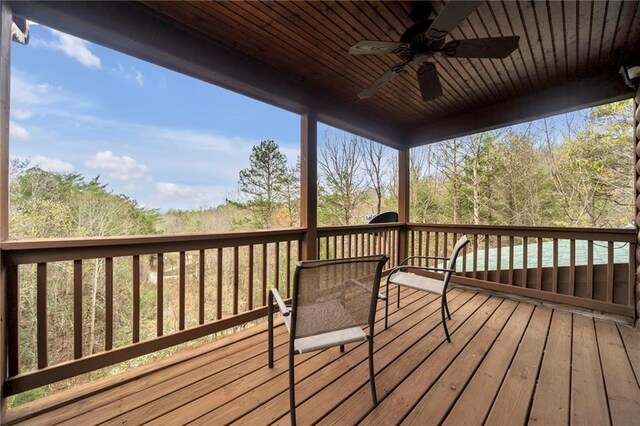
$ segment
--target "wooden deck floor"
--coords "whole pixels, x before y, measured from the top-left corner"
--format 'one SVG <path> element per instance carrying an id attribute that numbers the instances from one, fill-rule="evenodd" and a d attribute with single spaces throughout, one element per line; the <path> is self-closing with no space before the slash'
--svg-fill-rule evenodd
<path id="1" fill-rule="evenodd" d="M 637 424 L 640 414 L 640 334 L 629 327 L 564 311 L 455 288 L 449 292 L 451 343 L 446 343 L 440 322 L 439 301 L 435 296 L 404 290 L 401 310 L 392 309 L 389 330 L 383 331 L 380 310 L 375 340 L 376 375 L 379 406 L 372 406 L 368 382 L 366 345 L 349 345 L 344 355 L 336 348 L 296 357 L 297 416 L 300 424 L 433 424 L 462 425 L 487 423 L 496 425 L 534 423 L 543 425 L 560 424 Z M 139 370 L 135 380 L 110 379 L 111 386 L 93 387 L 90 396 L 78 398 L 76 392 L 72 402 L 26 420 L 30 424 L 202 424 L 289 424 L 289 416 L 286 332 L 281 324 L 276 331 L 276 365 L 273 370 L 266 367 L 266 326 L 262 324 L 222 340 Z M 12 410 L 4 420 L 14 421 L 42 406 L 42 402 L 35 406 Z M 50 402 L 62 403 L 65 397 L 58 396 Z"/>

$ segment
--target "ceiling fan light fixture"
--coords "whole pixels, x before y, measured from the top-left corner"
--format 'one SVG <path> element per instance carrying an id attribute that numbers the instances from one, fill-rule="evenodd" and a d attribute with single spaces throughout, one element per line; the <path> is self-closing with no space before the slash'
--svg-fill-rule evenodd
<path id="1" fill-rule="evenodd" d="M 638 65 L 623 65 L 620 69 L 620 74 L 622 74 L 623 79 L 626 85 L 637 91 L 640 87 L 640 64 Z"/>

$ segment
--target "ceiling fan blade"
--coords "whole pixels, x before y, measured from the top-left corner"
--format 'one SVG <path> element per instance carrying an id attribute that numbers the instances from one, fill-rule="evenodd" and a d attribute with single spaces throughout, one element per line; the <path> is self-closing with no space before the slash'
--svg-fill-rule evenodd
<path id="1" fill-rule="evenodd" d="M 434 40 L 442 39 L 451 31 L 454 29 L 472 13 L 483 1 L 449 1 L 438 15 L 426 32 L 427 38 Z"/>
<path id="2" fill-rule="evenodd" d="M 471 58 L 505 58 L 518 48 L 520 36 L 509 36 L 507 37 L 485 38 L 453 41 L 445 45 L 442 50 L 447 55 L 452 57 Z"/>
<path id="3" fill-rule="evenodd" d="M 436 68 L 434 64 L 429 62 L 424 62 L 417 71 L 417 77 L 421 91 L 422 99 L 425 101 L 430 101 L 442 95 L 442 89 Z"/>
<path id="4" fill-rule="evenodd" d="M 370 85 L 363 91 L 358 94 L 359 99 L 366 99 L 372 96 L 380 89 L 389 82 L 395 78 L 404 71 L 404 66 L 406 65 L 402 64 L 395 65 L 392 69 L 388 71 Z"/>
<path id="5" fill-rule="evenodd" d="M 410 49 L 410 45 L 406 43 L 402 43 L 379 41 L 361 41 L 350 48 L 349 53 L 354 55 L 367 54 L 375 54 L 377 55 L 399 53 Z"/>

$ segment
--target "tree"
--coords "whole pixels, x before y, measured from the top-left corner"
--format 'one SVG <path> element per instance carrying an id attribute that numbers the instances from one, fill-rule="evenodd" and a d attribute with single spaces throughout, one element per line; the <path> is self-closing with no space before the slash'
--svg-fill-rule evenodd
<path id="1" fill-rule="evenodd" d="M 625 101 L 593 108 L 584 119 L 584 124 L 577 128 L 571 127 L 560 144 L 548 143 L 549 158 L 553 163 L 552 173 L 559 198 L 567 220 L 572 226 L 621 226 L 629 221 L 633 200 L 628 188 L 633 188 L 633 165 L 631 103 Z"/>
<path id="2" fill-rule="evenodd" d="M 386 160 L 388 156 L 388 150 L 384 145 L 368 140 L 361 139 L 361 144 L 363 156 L 363 167 L 368 180 L 376 195 L 376 213 L 380 215 L 382 206 L 385 184 L 388 172 L 385 168 Z"/>
<path id="3" fill-rule="evenodd" d="M 286 200 L 286 188 L 291 186 L 290 181 L 297 178 L 288 167 L 286 158 L 275 141 L 271 140 L 264 140 L 252 148 L 249 167 L 240 171 L 238 184 L 239 190 L 244 196 L 244 200 L 230 202 L 239 207 L 250 211 L 255 222 L 262 228 L 271 228 L 277 207 Z"/>
<path id="4" fill-rule="evenodd" d="M 323 184 L 320 188 L 320 209 L 332 220 L 336 220 L 342 224 L 348 225 L 352 223 L 354 214 L 359 204 L 364 198 L 362 192 L 364 188 L 363 181 L 360 174 L 360 169 L 362 161 L 362 153 L 356 136 L 347 134 L 343 132 L 336 132 L 326 129 L 322 145 L 320 150 L 319 167 L 322 174 L 322 180 Z"/>
<path id="5" fill-rule="evenodd" d="M 460 222 L 462 198 L 463 174 L 465 151 L 464 153 L 465 145 L 462 139 L 457 138 L 452 140 L 443 142 L 436 147 L 435 162 L 438 172 L 443 177 L 446 197 L 447 210 L 450 210 L 450 216 L 452 223 L 456 224 Z"/>

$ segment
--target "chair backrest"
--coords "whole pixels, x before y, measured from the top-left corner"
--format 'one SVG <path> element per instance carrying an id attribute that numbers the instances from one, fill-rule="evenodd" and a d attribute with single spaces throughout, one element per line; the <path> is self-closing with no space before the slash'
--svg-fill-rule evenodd
<path id="1" fill-rule="evenodd" d="M 452 252 L 448 262 L 447 269 L 454 270 L 455 272 L 456 262 L 457 258 L 462 249 L 470 242 L 466 236 L 467 235 L 462 235 L 459 240 L 455 244 Z M 445 292 L 452 274 L 451 272 L 445 272 L 444 283 L 445 284 L 444 288 Z"/>
<path id="2" fill-rule="evenodd" d="M 385 255 L 331 260 L 298 262 L 294 277 L 292 304 L 291 335 L 296 338 L 305 337 L 350 328 L 356 326 L 373 326 L 382 269 L 389 258 Z"/>

